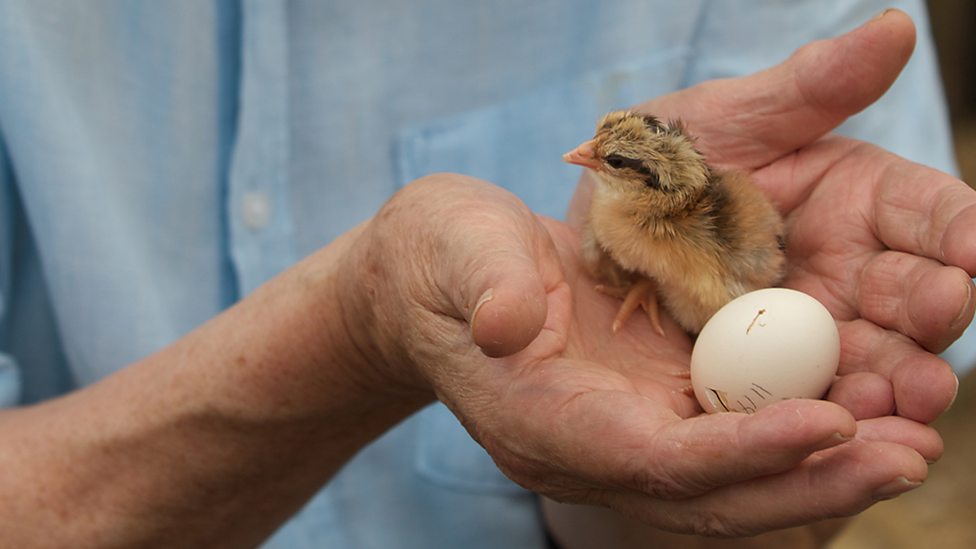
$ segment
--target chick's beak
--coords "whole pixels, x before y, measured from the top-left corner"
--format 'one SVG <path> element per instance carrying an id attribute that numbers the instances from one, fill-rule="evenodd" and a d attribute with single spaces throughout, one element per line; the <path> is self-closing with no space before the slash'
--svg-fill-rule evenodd
<path id="1" fill-rule="evenodd" d="M 593 139 L 581 144 L 573 150 L 564 154 L 563 159 L 565 162 L 578 165 L 592 169 L 597 169 L 599 166 Z"/>

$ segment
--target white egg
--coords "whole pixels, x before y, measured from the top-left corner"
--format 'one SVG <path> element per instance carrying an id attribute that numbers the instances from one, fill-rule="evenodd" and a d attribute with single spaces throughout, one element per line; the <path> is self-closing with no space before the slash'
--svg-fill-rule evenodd
<path id="1" fill-rule="evenodd" d="M 839 362 L 840 343 L 835 321 L 825 307 L 813 297 L 798 291 L 780 288 L 769 288 L 748 293 L 730 302 L 713 315 L 700 332 L 691 356 L 691 376 L 695 394 L 703 409 L 709 413 L 729 411 L 752 413 L 765 406 L 789 398 L 821 398 L 834 380 Z"/>

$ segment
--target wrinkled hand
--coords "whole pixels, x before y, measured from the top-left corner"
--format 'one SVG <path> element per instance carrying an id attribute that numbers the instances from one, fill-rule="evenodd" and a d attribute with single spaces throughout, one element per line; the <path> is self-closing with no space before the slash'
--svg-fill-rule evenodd
<path id="1" fill-rule="evenodd" d="M 533 216 L 516 198 L 499 188 L 461 176 L 439 175 L 414 183 L 396 196 L 364 230 L 350 262 L 357 283 L 348 292 L 350 331 L 380 379 L 396 391 L 431 393 L 447 404 L 512 480 L 555 499 L 606 505 L 665 529 L 716 535 L 743 535 L 852 513 L 918 485 L 943 448 L 938 434 L 924 424 L 944 410 L 956 385 L 949 368 L 931 353 L 958 335 L 973 309 L 964 271 L 942 264 L 964 264 L 976 227 L 967 207 L 975 201 L 959 183 L 865 145 L 837 138 L 818 139 L 850 114 L 872 102 L 893 80 L 911 50 L 913 27 L 901 14 L 892 14 L 840 39 L 805 49 L 782 66 L 749 78 L 707 84 L 645 105 L 659 115 L 681 115 L 708 155 L 726 167 L 749 170 L 788 216 L 790 274 L 786 283 L 819 297 L 840 320 L 843 343 L 841 375 L 828 401 L 793 400 L 775 404 L 755 414 L 700 415 L 696 402 L 681 393 L 691 342 L 671 323 L 662 339 L 637 317 L 615 336 L 608 329 L 618 304 L 597 293 L 579 268 L 577 234 L 566 225 Z M 843 55 L 862 55 L 857 67 L 845 65 Z M 906 186 L 922 181 L 926 184 L 904 196 Z M 586 203 L 585 183 L 574 204 Z M 921 378 L 927 385 L 906 383 Z"/>
<path id="2" fill-rule="evenodd" d="M 708 519 L 719 523 L 713 531 L 742 533 L 739 512 L 746 508 L 759 515 L 784 517 L 800 508 L 841 508 L 845 499 L 851 506 L 843 515 L 871 502 L 861 487 L 808 490 L 822 481 L 801 477 L 830 461 L 837 467 L 827 477 L 902 471 L 904 479 L 874 491 L 873 497 L 891 496 L 925 477 L 920 456 L 931 462 L 941 455 L 941 441 L 935 432 L 923 426 L 947 409 L 959 384 L 948 365 L 932 353 L 943 351 L 972 321 L 974 305 L 971 277 L 976 271 L 973 237 L 976 226 L 976 195 L 960 181 L 855 140 L 823 135 L 885 92 L 911 53 L 915 30 L 906 16 L 895 10 L 842 38 L 805 47 L 782 65 L 747 78 L 712 82 L 643 104 L 637 108 L 664 117 L 681 117 L 710 160 L 722 168 L 747 171 L 779 207 L 787 220 L 789 273 L 783 285 L 808 292 L 824 302 L 838 321 L 842 339 L 840 374 L 827 399 L 843 405 L 858 420 L 856 441 L 801 460 L 796 469 L 763 481 L 739 484 L 722 508 L 696 497 Z M 626 530 L 633 540 L 648 540 L 655 532 L 604 515 L 586 517 L 615 531 Z M 774 496 L 772 491 L 748 490 L 770 482 L 788 482 L 796 480 L 798 498 Z M 558 527 L 574 530 L 581 511 L 547 506 Z M 585 178 L 575 199 L 571 219 L 578 225 L 593 183 Z"/>
<path id="3" fill-rule="evenodd" d="M 841 38 L 804 47 L 782 65 L 748 78 L 713 82 L 640 106 L 661 115 L 681 115 L 709 158 L 722 167 L 750 172 L 787 218 L 789 272 L 783 285 L 805 291 L 821 300 L 839 321 L 842 338 L 841 380 L 832 388 L 831 399 L 847 406 L 859 419 L 895 413 L 922 422 L 930 422 L 949 407 L 958 383 L 948 366 L 935 355 L 957 339 L 972 319 L 975 307 L 970 276 L 976 273 L 976 244 L 972 237 L 976 224 L 976 196 L 965 184 L 945 174 L 913 163 L 868 144 L 836 136 L 820 138 L 850 115 L 869 105 L 887 89 L 911 54 L 915 29 L 906 15 L 894 10 Z"/>

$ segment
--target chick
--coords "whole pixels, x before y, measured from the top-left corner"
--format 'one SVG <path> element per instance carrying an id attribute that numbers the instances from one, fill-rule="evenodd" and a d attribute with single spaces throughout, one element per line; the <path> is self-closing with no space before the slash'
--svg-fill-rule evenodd
<path id="1" fill-rule="evenodd" d="M 601 283 L 598 290 L 625 299 L 611 327 L 616 332 L 638 306 L 643 306 L 657 332 L 663 335 L 657 308 L 658 295 L 671 316 L 687 331 L 696 335 L 711 316 L 726 303 L 743 293 L 777 284 L 784 274 L 785 254 L 782 219 L 775 208 L 744 174 L 716 171 L 709 166 L 680 122 L 663 123 L 655 117 L 631 111 L 612 111 L 599 122 L 594 137 L 563 156 L 565 161 L 592 169 L 597 178 L 589 213 L 583 227 L 582 256 L 590 275 Z"/>

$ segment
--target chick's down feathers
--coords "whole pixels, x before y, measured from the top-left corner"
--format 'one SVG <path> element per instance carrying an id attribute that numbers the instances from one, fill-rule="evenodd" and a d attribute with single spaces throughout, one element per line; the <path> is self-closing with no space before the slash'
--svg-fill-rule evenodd
<path id="1" fill-rule="evenodd" d="M 626 298 L 613 328 L 619 327 L 638 304 L 645 306 L 657 331 L 663 334 L 656 313 L 658 297 L 671 315 L 686 331 L 697 334 L 713 313 L 740 294 L 777 284 L 783 276 L 785 263 L 783 221 L 776 209 L 746 175 L 735 172 L 719 172 L 711 168 L 679 122 L 662 123 L 656 117 L 631 111 L 613 111 L 599 122 L 595 136 L 564 156 L 564 160 L 593 170 L 597 181 L 582 237 L 584 263 L 606 293 Z"/>

